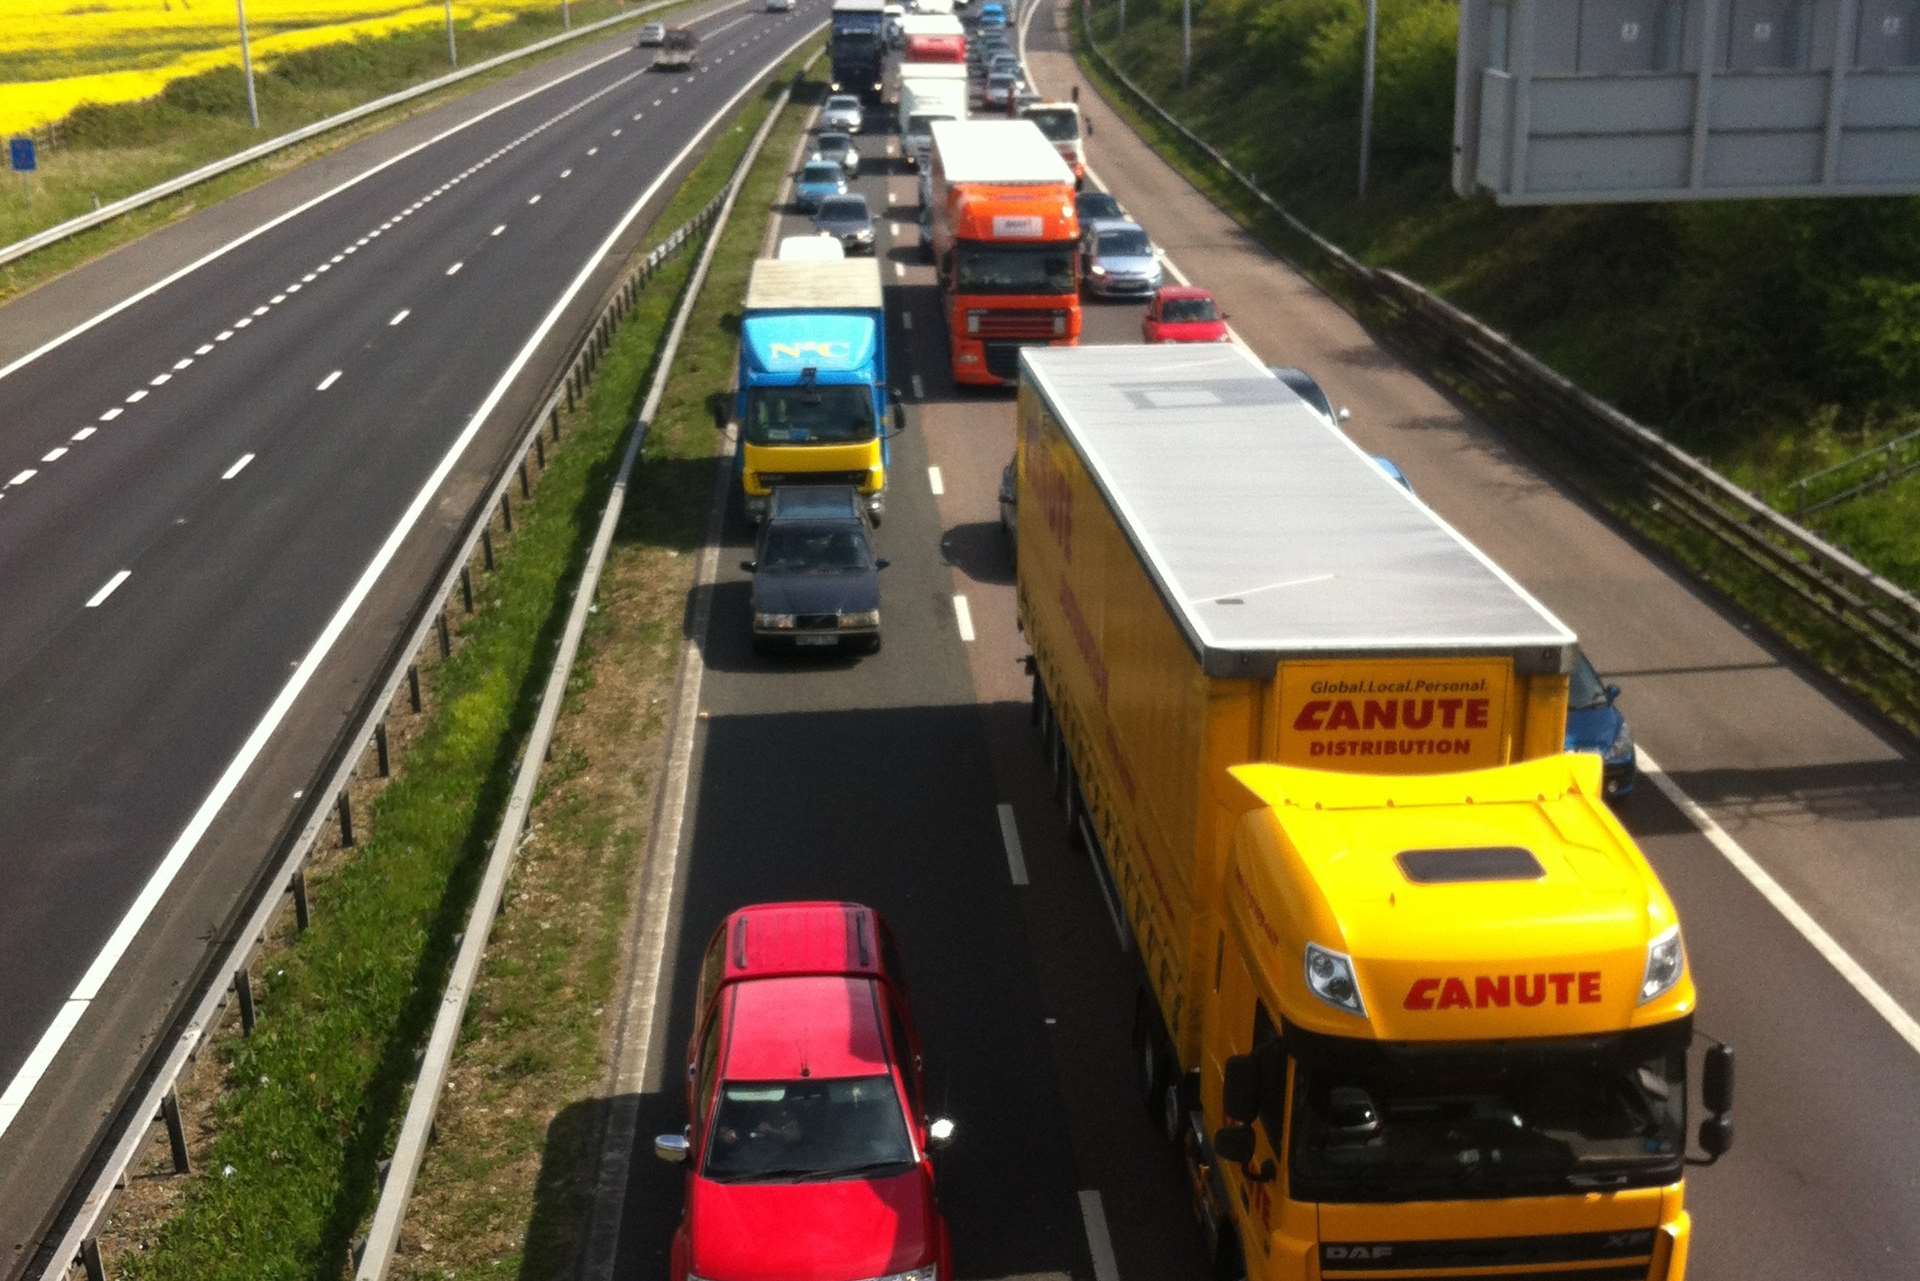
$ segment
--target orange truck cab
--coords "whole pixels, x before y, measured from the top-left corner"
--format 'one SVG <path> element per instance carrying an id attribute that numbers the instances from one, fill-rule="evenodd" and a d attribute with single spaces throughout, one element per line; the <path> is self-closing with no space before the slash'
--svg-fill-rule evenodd
<path id="1" fill-rule="evenodd" d="M 1037 126 L 1026 120 L 938 121 L 932 125 L 931 196 L 927 234 L 938 277 L 948 329 L 952 375 L 956 383 L 988 386 L 1016 382 L 1021 347 L 1076 345 L 1081 331 L 1073 173 Z"/>

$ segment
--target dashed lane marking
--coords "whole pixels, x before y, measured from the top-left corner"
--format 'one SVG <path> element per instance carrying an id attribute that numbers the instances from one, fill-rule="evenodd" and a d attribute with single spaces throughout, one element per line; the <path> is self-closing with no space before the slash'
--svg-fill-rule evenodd
<path id="1" fill-rule="evenodd" d="M 7 482 L 9 486 L 16 486 L 24 484 L 38 474 L 36 469 L 29 468 L 21 471 L 12 477 Z"/>
<path id="2" fill-rule="evenodd" d="M 537 205 L 542 197 L 537 193 L 530 197 L 527 203 L 530 205 Z"/>
<path id="3" fill-rule="evenodd" d="M 97 428 L 90 426 L 81 429 L 73 434 L 71 439 L 76 442 L 86 440 L 96 433 Z"/>
<path id="4" fill-rule="evenodd" d="M 925 391 L 921 376 L 916 373 L 911 376 L 911 384 L 915 401 L 925 401 Z"/>
<path id="5" fill-rule="evenodd" d="M 222 480 L 232 480 L 254 460 L 256 454 L 246 453 L 233 463 L 222 475 Z"/>
<path id="6" fill-rule="evenodd" d="M 958 631 L 963 642 L 973 642 L 976 638 L 969 605 L 965 594 L 954 594 L 953 601 Z"/>
<path id="7" fill-rule="evenodd" d="M 120 407 L 115 407 L 103 412 L 99 417 L 101 421 L 111 422 L 119 417 L 124 413 L 124 409 Z"/>
<path id="8" fill-rule="evenodd" d="M 1029 883 L 1022 847 L 1012 806 L 1006 802 L 997 805 L 999 824 L 1013 885 L 1024 886 Z"/>
<path id="9" fill-rule="evenodd" d="M 927 470 L 930 488 L 933 495 L 939 496 L 944 494 L 943 478 L 941 473 L 941 469 L 937 466 L 929 466 Z"/>
<path id="10" fill-rule="evenodd" d="M 57 461 L 68 452 L 68 447 L 62 446 L 53 449 L 43 456 L 41 460 L 42 463 L 51 463 Z"/>
<path id="11" fill-rule="evenodd" d="M 316 391 L 325 391 L 335 384 L 342 375 L 343 371 L 336 369 L 330 373 L 317 384 Z"/>
<path id="12" fill-rule="evenodd" d="M 1096 1281 L 1119 1281 L 1119 1269 L 1100 1195 L 1097 1190 L 1082 1190 L 1078 1193 Z"/>
<path id="13" fill-rule="evenodd" d="M 410 309 L 404 308 L 395 313 L 388 323 L 389 327 L 394 327 L 403 323 L 410 314 Z"/>
<path id="14" fill-rule="evenodd" d="M 445 275 L 450 277 L 458 273 L 463 268 L 464 262 L 456 261 L 446 270 Z"/>
<path id="15" fill-rule="evenodd" d="M 122 569 L 112 576 L 86 603 L 85 607 L 90 609 L 98 607 L 109 597 L 130 577 L 130 570 Z"/>

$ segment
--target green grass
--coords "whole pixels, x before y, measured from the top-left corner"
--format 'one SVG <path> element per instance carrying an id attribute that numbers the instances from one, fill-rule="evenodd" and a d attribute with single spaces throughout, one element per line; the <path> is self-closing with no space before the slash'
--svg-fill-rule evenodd
<path id="1" fill-rule="evenodd" d="M 515 531 L 494 575 L 480 581 L 480 611 L 463 627 L 461 644 L 433 676 L 433 708 L 394 781 L 375 800 L 358 849 L 313 882 L 314 925 L 264 967 L 256 1035 L 218 1044 L 223 1089 L 211 1115 L 212 1141 L 177 1214 L 121 1248 L 112 1266 L 132 1278 L 257 1281 L 337 1276 L 377 1194 L 376 1162 L 388 1152 L 494 832 L 570 600 L 563 586 L 577 578 L 610 483 L 631 412 L 696 246 L 689 246 L 653 284 L 627 323 L 531 501 L 518 507 Z M 501 1002 L 477 1002 L 467 1028 L 490 1044 L 508 1039 L 499 1067 L 507 1075 L 579 1083 L 595 1059 L 597 1009 L 611 984 L 613 942 L 623 907 L 615 891 L 635 847 L 616 841 L 601 865 L 585 911 L 563 895 L 550 914 L 564 933 L 490 967 Z M 704 203 L 745 146 L 749 126 L 727 132 L 666 213 L 672 219 Z M 582 997 L 542 1021 L 559 951 L 585 949 L 568 973 Z M 560 1248 L 553 1239 L 542 1245 L 550 1264 Z"/>
<path id="2" fill-rule="evenodd" d="M 219 69 L 173 82 L 160 97 L 145 102 L 81 108 L 59 124 L 59 144 L 41 150 L 39 172 L 30 180 L 0 183 L 0 245 L 9 244 L 284 133 L 448 72 L 444 29 L 429 28 L 323 46 L 289 55 L 255 78 L 262 128 L 248 126 L 243 75 L 237 68 Z M 577 47 L 570 45 L 505 66 L 284 151 L 0 267 L 0 302 L 218 201 L 250 189 L 289 169 Z M 466 66 L 561 32 L 558 4 L 482 31 L 459 30 L 460 63 Z M 572 5 L 575 28 L 630 8 L 614 0 L 578 0 Z"/>

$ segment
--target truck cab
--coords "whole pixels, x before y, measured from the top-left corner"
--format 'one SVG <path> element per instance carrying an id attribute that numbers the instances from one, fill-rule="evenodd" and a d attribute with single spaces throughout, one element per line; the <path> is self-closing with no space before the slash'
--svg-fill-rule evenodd
<path id="1" fill-rule="evenodd" d="M 1073 173 L 1076 189 L 1084 184 L 1086 173 L 1083 120 L 1078 105 L 1070 101 L 1060 102 L 1044 101 L 1028 104 L 1020 109 L 1020 116 L 1034 123 L 1054 146 Z"/>

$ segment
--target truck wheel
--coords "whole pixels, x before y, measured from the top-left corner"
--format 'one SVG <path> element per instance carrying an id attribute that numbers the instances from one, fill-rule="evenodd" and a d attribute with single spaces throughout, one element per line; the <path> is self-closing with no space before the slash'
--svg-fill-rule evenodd
<path id="1" fill-rule="evenodd" d="M 1137 995 L 1133 1029 L 1133 1050 L 1137 1084 L 1149 1116 L 1157 1116 L 1160 1110 L 1160 1102 L 1166 1083 L 1165 1059 L 1160 1048 L 1158 1035 L 1147 1003 L 1149 999 L 1144 992 Z"/>

